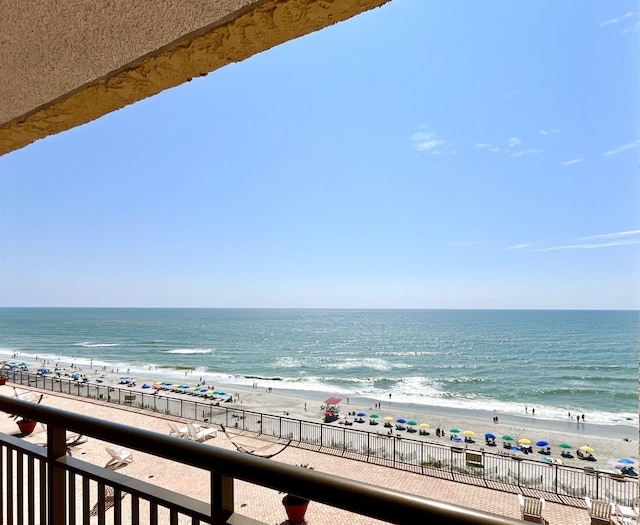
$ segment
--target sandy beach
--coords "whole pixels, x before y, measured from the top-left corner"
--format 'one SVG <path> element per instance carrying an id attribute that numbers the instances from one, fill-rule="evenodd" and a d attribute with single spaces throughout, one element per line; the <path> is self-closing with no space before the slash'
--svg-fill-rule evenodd
<path id="1" fill-rule="evenodd" d="M 400 403 L 391 399 L 377 400 L 358 397 L 343 397 L 340 407 L 340 419 L 330 424 L 337 426 L 354 421 L 358 413 L 367 414 L 362 419 L 366 422 L 351 424 L 350 428 L 387 435 L 389 429 L 383 426 L 384 417 L 393 419 L 393 433 L 398 437 L 451 446 L 451 429 L 459 429 L 461 439 L 464 431 L 472 431 L 474 443 L 459 442 L 459 446 L 472 450 L 483 450 L 494 453 L 517 456 L 532 460 L 560 459 L 564 465 L 582 468 L 586 466 L 605 471 L 614 471 L 617 461 L 622 458 L 638 460 L 638 429 L 621 422 L 617 425 L 598 425 L 590 423 L 587 414 L 584 422 L 567 417 L 566 421 L 545 419 L 544 414 L 531 414 L 532 407 L 522 416 L 477 410 Z M 187 372 L 182 385 L 196 386 L 202 383 L 226 394 L 220 400 L 232 398 L 234 402 L 223 405 L 238 410 L 245 410 L 321 423 L 324 413 L 324 400 L 328 397 L 327 393 L 277 389 L 272 382 L 267 385 L 258 380 L 252 385 L 226 384 L 209 385 L 206 378 Z M 141 385 L 154 385 L 158 380 L 151 369 L 146 377 L 135 376 L 135 387 L 124 384 L 120 377 L 127 376 L 126 371 L 105 370 L 101 367 L 72 368 L 70 363 L 47 363 L 25 361 L 32 372 L 43 366 L 53 369 L 58 364 L 62 379 L 75 373 L 86 377 L 87 383 L 116 388 L 125 388 L 128 392 L 149 395 L 155 390 Z M 395 421 L 400 418 L 430 425 L 429 436 L 395 431 Z M 512 436 L 514 448 L 518 445 L 517 441 L 524 438 L 531 441 L 533 452 L 526 455 L 516 449 L 507 450 L 502 447 L 502 436 Z M 157 396 L 198 401 L 198 397 L 166 390 L 158 391 Z M 584 461 L 577 457 L 578 448 L 583 446 L 593 447 L 595 461 Z M 551 452 L 549 456 L 538 454 L 537 441 L 547 441 Z M 484 433 L 493 433 L 496 437 L 497 447 L 485 447 Z M 562 443 L 572 445 L 569 451 L 575 458 L 561 457 L 562 448 L 557 447 Z M 368 425 L 371 413 L 378 414 L 378 426 Z M 436 437 L 437 427 L 446 433 L 445 437 Z"/>

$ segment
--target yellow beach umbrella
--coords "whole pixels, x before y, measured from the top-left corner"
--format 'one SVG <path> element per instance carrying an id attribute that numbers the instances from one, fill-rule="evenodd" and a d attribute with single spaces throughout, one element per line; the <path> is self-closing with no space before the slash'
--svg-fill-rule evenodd
<path id="1" fill-rule="evenodd" d="M 530 440 L 526 438 L 521 438 L 523 439 L 519 439 L 519 443 L 526 445 L 530 445 L 532 443 L 531 440 Z"/>
<path id="2" fill-rule="evenodd" d="M 425 429 L 430 428 L 430 425 L 426 423 L 422 423 L 418 426 L 421 428 Z"/>
<path id="3" fill-rule="evenodd" d="M 465 430 L 463 433 L 464 435 L 469 436 L 474 436 L 475 434 L 475 432 L 470 430 Z"/>
<path id="4" fill-rule="evenodd" d="M 393 421 L 394 419 L 394 418 L 390 416 L 387 416 L 382 419 L 385 421 Z"/>
<path id="5" fill-rule="evenodd" d="M 157 381 L 153 384 L 158 385 L 162 384 L 162 381 Z"/>
<path id="6" fill-rule="evenodd" d="M 586 446 L 581 446 L 579 449 L 582 451 L 589 453 L 593 453 L 595 451 L 592 447 L 585 445 Z"/>

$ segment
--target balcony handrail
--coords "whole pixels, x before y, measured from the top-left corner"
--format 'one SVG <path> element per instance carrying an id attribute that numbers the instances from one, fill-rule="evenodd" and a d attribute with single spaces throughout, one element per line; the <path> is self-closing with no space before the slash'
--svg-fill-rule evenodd
<path id="1" fill-rule="evenodd" d="M 55 430 L 60 428 L 209 471 L 214 475 L 240 480 L 283 492 L 291 492 L 314 501 L 376 519 L 397 523 L 410 516 L 412 522 L 421 520 L 447 523 L 453 525 L 515 525 L 520 522 L 509 518 L 433 500 L 273 461 L 268 459 L 179 439 L 166 435 L 67 411 L 35 404 L 15 398 L 0 397 L 0 410 L 15 414 L 47 424 L 49 439 Z M 95 466 L 83 466 L 84 462 L 64 456 L 50 460 L 78 471 L 84 471 L 93 478 L 99 472 Z"/>

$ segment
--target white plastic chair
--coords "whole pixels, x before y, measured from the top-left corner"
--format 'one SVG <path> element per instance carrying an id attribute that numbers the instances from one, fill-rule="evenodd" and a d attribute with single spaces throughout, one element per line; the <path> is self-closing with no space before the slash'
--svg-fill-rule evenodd
<path id="1" fill-rule="evenodd" d="M 189 429 L 185 426 L 179 427 L 176 423 L 172 422 L 168 422 L 168 424 L 171 430 L 169 434 L 180 438 L 188 438 L 189 436 Z"/>
<path id="2" fill-rule="evenodd" d="M 127 449 L 121 449 L 117 450 L 110 447 L 104 447 L 111 458 L 104 467 L 114 470 L 121 466 L 125 466 L 133 461 L 132 451 Z"/>
<path id="3" fill-rule="evenodd" d="M 202 428 L 198 431 L 190 422 L 187 426 L 189 433 L 189 438 L 195 441 L 202 442 L 211 437 L 216 437 L 217 431 L 215 428 Z"/>

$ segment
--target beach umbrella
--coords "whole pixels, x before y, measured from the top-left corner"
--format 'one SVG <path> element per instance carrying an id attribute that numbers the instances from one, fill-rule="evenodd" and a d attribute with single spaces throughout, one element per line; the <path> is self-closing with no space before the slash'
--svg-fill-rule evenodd
<path id="1" fill-rule="evenodd" d="M 485 433 L 485 438 L 492 439 L 496 439 L 496 436 L 494 434 L 490 433 Z"/>
<path id="2" fill-rule="evenodd" d="M 362 412 L 358 412 L 357 415 L 359 417 L 365 417 L 366 415 L 366 414 Z"/>
<path id="3" fill-rule="evenodd" d="M 417 424 L 417 422 L 412 420 L 411 420 L 407 422 L 407 425 L 414 426 L 418 425 Z"/>
<path id="4" fill-rule="evenodd" d="M 561 448 L 566 449 L 570 449 L 573 447 L 569 444 L 563 443 L 561 443 L 558 446 Z"/>
<path id="5" fill-rule="evenodd" d="M 519 439 L 518 442 L 525 445 L 530 445 L 532 443 L 531 440 L 530 440 L 526 438 L 521 438 L 523 439 Z"/>
<path id="6" fill-rule="evenodd" d="M 465 430 L 463 433 L 464 435 L 469 436 L 474 436 L 475 434 L 475 432 L 470 430 Z"/>
<path id="7" fill-rule="evenodd" d="M 388 422 L 393 421 L 393 417 L 389 416 L 387 416 L 383 418 L 383 420 Z"/>
<path id="8" fill-rule="evenodd" d="M 375 414 L 370 414 L 369 417 L 373 419 L 375 419 L 379 418 L 379 415 L 374 413 Z"/>
<path id="9" fill-rule="evenodd" d="M 161 381 L 157 381 L 153 383 L 156 385 L 160 385 L 164 383 Z M 103 377 L 102 375 L 101 377 Z"/>
<path id="10" fill-rule="evenodd" d="M 591 447 L 587 445 L 580 447 L 580 450 L 589 453 L 593 453 L 594 451 L 595 450 Z"/>
<path id="11" fill-rule="evenodd" d="M 618 460 L 617 459 L 617 463 L 628 465 L 633 465 L 634 463 L 634 461 L 630 459 L 626 458 L 623 458 Z"/>
<path id="12" fill-rule="evenodd" d="M 546 441 L 543 440 L 536 442 L 536 446 L 540 447 L 544 447 L 548 446 L 549 443 Z"/>
<path id="13" fill-rule="evenodd" d="M 418 426 L 421 428 L 425 429 L 430 428 L 430 425 L 426 423 L 422 423 Z"/>
<path id="14" fill-rule="evenodd" d="M 158 390 L 162 389 L 162 386 L 160 385 L 156 385 L 154 384 L 152 388 L 156 390 Z"/>
<path id="15" fill-rule="evenodd" d="M 146 383 L 144 383 L 141 388 L 150 388 L 150 385 Z"/>
<path id="16" fill-rule="evenodd" d="M 400 418 L 395 421 L 400 424 L 405 424 L 406 422 L 406 420 L 402 418 Z"/>
<path id="17" fill-rule="evenodd" d="M 454 429 L 450 429 L 449 432 L 453 434 L 460 433 L 460 430 L 458 429 L 452 428 Z"/>
<path id="18" fill-rule="evenodd" d="M 508 441 L 513 441 L 514 439 L 514 438 L 508 435 L 503 435 L 502 438 L 503 440 Z"/>
<path id="19" fill-rule="evenodd" d="M 217 392 L 217 394 L 222 396 L 227 395 L 225 392 Z"/>

